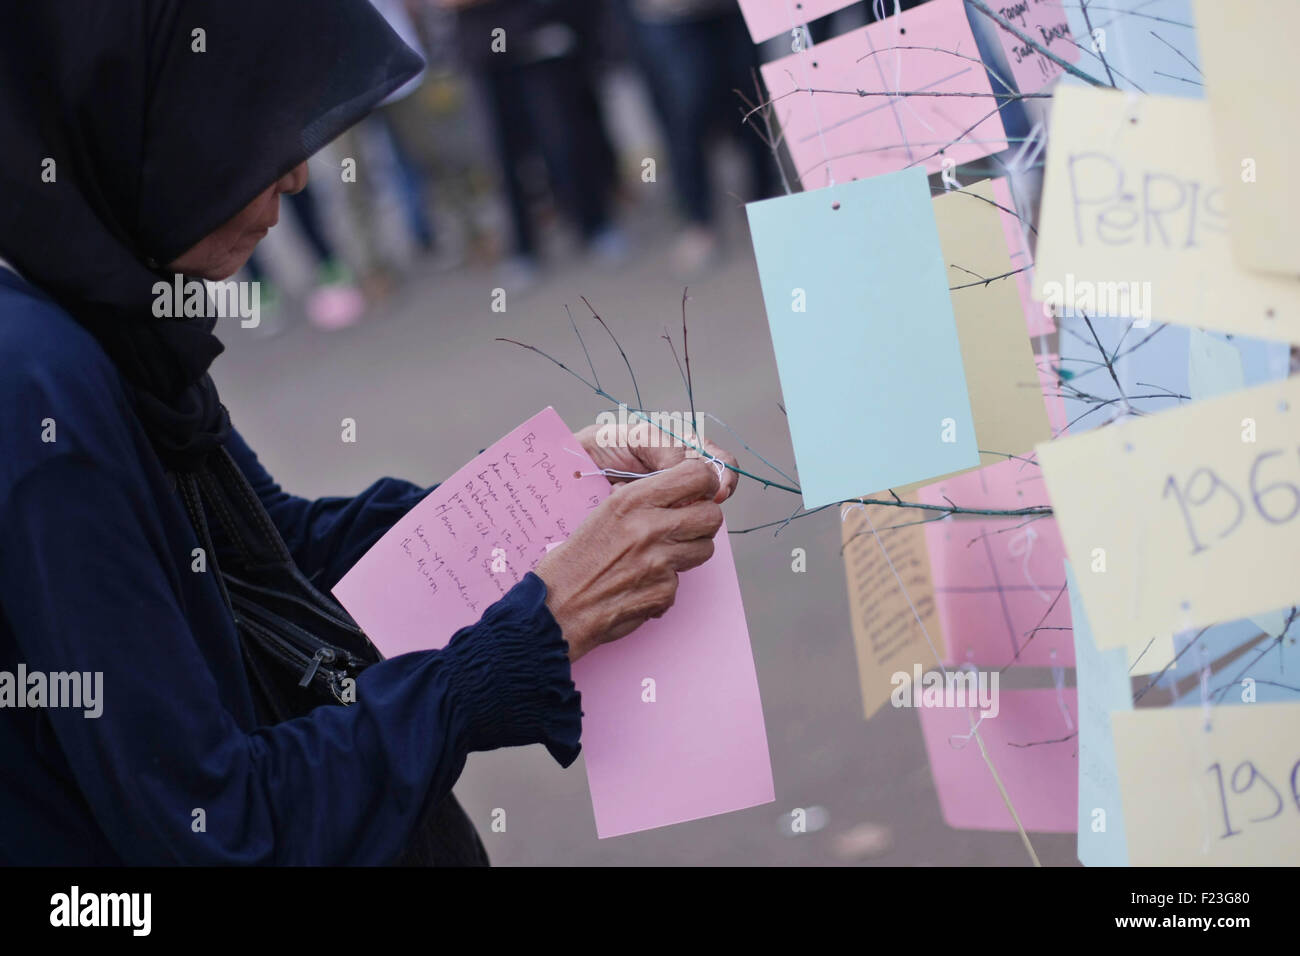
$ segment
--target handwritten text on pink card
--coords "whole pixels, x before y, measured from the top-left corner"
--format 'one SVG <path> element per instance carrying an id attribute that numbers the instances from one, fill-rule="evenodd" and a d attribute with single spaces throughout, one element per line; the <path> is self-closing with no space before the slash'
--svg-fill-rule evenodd
<path id="1" fill-rule="evenodd" d="M 774 800 L 770 760 L 754 663 L 726 526 L 716 537 L 713 559 L 680 575 L 677 600 L 671 611 L 617 642 L 596 648 L 573 666 L 584 712 L 582 740 L 598 833 L 603 838 L 750 807 Z M 444 646 L 456 630 L 472 624 L 551 550 L 558 547 L 611 492 L 603 475 L 574 476 L 597 468 L 556 413 L 548 408 L 504 437 L 430 493 L 386 534 L 335 587 L 334 593 L 386 656 Z"/>

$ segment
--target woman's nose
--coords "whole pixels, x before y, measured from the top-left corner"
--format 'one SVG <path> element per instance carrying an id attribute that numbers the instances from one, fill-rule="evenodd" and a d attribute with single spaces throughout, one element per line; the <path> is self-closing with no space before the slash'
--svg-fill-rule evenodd
<path id="1" fill-rule="evenodd" d="M 279 183 L 279 191 L 286 194 L 294 194 L 300 192 L 306 187 L 308 180 L 308 163 L 304 161 L 282 177 Z"/>

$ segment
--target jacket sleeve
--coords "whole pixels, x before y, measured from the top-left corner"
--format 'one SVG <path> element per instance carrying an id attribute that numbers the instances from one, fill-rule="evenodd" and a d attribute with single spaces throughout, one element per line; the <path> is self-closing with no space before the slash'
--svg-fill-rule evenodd
<path id="1" fill-rule="evenodd" d="M 286 493 L 274 480 L 238 432 L 232 432 L 226 447 L 258 496 L 298 566 L 319 587 L 327 591 L 404 515 L 435 487 L 422 488 L 409 482 L 392 478 L 381 478 L 358 495 L 350 497 L 328 497 L 312 500 Z"/>
<path id="2" fill-rule="evenodd" d="M 72 397 L 45 389 L 12 398 L 58 421 L 58 442 L 38 446 L 38 429 L 27 427 L 16 456 L 0 466 L 0 602 L 28 671 L 103 674 L 98 717 L 67 707 L 46 710 L 55 738 L 96 821 L 123 860 L 129 864 L 386 863 L 398 856 L 425 808 L 450 790 L 470 752 L 541 741 L 564 766 L 577 758 L 581 714 L 560 629 L 545 605 L 545 583 L 530 574 L 473 625 L 457 632 L 444 650 L 410 653 L 372 666 L 358 679 L 356 704 L 321 707 L 298 719 L 249 731 L 240 727 L 227 703 L 239 690 L 220 685 L 205 656 L 204 640 L 223 639 L 227 621 L 189 621 L 175 579 L 190 568 L 170 553 L 163 521 L 122 410 L 88 385 L 88 374 Z M 11 409 L 0 424 L 14 425 L 21 417 Z"/>

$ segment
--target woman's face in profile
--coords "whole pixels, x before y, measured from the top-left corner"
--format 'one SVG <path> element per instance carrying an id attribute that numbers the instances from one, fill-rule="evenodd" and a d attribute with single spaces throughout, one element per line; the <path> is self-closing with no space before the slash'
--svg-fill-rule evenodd
<path id="1" fill-rule="evenodd" d="M 226 279 L 238 271 L 249 259 L 257 244 L 278 221 L 280 195 L 297 193 L 305 187 L 308 179 L 308 167 L 305 161 L 268 187 L 234 217 L 205 237 L 167 266 L 168 271 L 215 281 Z"/>

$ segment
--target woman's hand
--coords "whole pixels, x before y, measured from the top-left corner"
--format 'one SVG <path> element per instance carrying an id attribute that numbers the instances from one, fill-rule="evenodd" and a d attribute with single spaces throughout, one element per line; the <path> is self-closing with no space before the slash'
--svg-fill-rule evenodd
<path id="1" fill-rule="evenodd" d="M 681 444 L 649 422 L 639 421 L 625 425 L 588 426 L 574 435 L 599 468 L 642 473 L 671 468 L 690 457 L 701 458 L 698 452 Z M 692 433 L 685 436 L 695 441 L 711 455 L 734 468 L 738 464 L 735 457 L 710 441 Z M 738 473 L 726 467 L 714 501 L 722 503 L 736 490 Z M 629 479 L 609 477 L 616 488 Z"/>
<path id="2" fill-rule="evenodd" d="M 684 459 L 664 474 L 615 485 L 613 493 L 588 516 L 565 543 L 553 549 L 541 561 L 534 572 L 548 585 L 547 605 L 560 626 L 570 649 L 570 661 L 575 661 L 597 645 L 624 637 L 649 619 L 662 616 L 675 601 L 678 573 L 703 564 L 713 555 L 713 538 L 722 524 L 722 510 L 716 502 L 721 490 L 716 468 L 702 458 Z"/>

